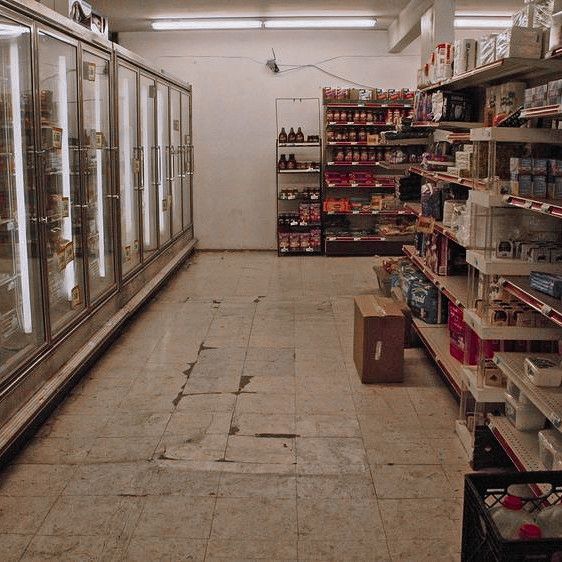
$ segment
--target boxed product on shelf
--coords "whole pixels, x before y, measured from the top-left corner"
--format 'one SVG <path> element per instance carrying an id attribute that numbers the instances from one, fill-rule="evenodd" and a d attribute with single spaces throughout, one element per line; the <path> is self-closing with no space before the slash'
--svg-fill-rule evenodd
<path id="1" fill-rule="evenodd" d="M 546 429 L 538 432 L 539 448 L 539 456 L 542 463 L 547 470 L 553 470 L 555 465 L 562 459 L 562 433 L 556 429 Z"/>
<path id="2" fill-rule="evenodd" d="M 454 48 L 452 44 L 448 43 L 441 43 L 436 46 L 435 51 L 434 74 L 434 81 L 441 81 L 451 78 L 453 74 L 453 58 Z"/>
<path id="3" fill-rule="evenodd" d="M 530 59 L 541 59 L 543 36 L 541 30 L 523 27 L 514 26 L 498 34 L 496 38 L 496 59 L 501 59 L 510 57 L 514 57 Z"/>
<path id="4" fill-rule="evenodd" d="M 324 212 L 349 212 L 351 209 L 350 202 L 349 198 L 337 198 L 329 197 L 324 200 Z"/>
<path id="5" fill-rule="evenodd" d="M 443 324 L 447 322 L 447 301 L 442 295 L 435 285 L 426 280 L 420 280 L 414 279 L 410 284 L 407 295 L 407 303 L 412 311 L 413 316 L 421 319 L 430 324 Z"/>
<path id="6" fill-rule="evenodd" d="M 547 195 L 549 199 L 557 200 L 562 199 L 562 177 L 548 177 L 547 184 Z"/>
<path id="7" fill-rule="evenodd" d="M 505 396 L 505 410 L 507 419 L 513 424 L 515 428 L 521 431 L 525 431 L 540 430 L 544 428 L 546 422 L 546 418 L 536 407 L 531 404 L 523 404 L 516 401 L 513 397 L 506 393 Z"/>
<path id="8" fill-rule="evenodd" d="M 531 357 L 526 357 L 524 364 L 524 372 L 531 382 L 537 386 L 552 387 L 559 387 L 562 382 L 562 366 L 560 360 L 557 361 L 547 357 L 533 356 Z"/>
<path id="9" fill-rule="evenodd" d="M 432 94 L 432 107 L 433 121 L 454 121 L 458 122 L 473 121 L 474 108 L 472 96 L 468 94 L 457 92 L 448 92 L 439 90 Z"/>
<path id="10" fill-rule="evenodd" d="M 442 199 L 443 195 L 441 186 L 437 184 L 427 182 L 421 185 L 421 213 L 423 216 L 432 217 L 437 220 L 442 220 Z"/>
<path id="11" fill-rule="evenodd" d="M 518 402 L 524 404 L 531 404 L 531 403 L 526 394 L 523 393 L 515 384 L 512 380 L 508 378 L 506 388 L 506 392 L 514 398 Z"/>
<path id="12" fill-rule="evenodd" d="M 497 34 L 488 34 L 490 35 L 483 36 L 478 42 L 477 66 L 482 66 L 490 63 L 496 61 L 496 46 Z"/>
<path id="13" fill-rule="evenodd" d="M 486 114 L 491 114 L 492 119 L 490 124 L 494 123 L 494 118 L 504 118 L 517 110 L 520 106 L 524 104 L 526 83 L 521 81 L 512 81 L 486 88 L 485 109 Z"/>
<path id="14" fill-rule="evenodd" d="M 525 90 L 524 99 L 524 108 L 537 107 L 541 107 L 547 104 L 548 88 L 548 84 L 544 84 L 535 87 L 529 88 Z"/>
<path id="15" fill-rule="evenodd" d="M 550 28 L 552 23 L 553 4 L 552 0 L 532 0 L 526 2 L 524 7 L 513 14 L 512 19 L 512 26 L 531 28 Z"/>
<path id="16" fill-rule="evenodd" d="M 474 39 L 456 39 L 454 45 L 454 58 L 453 69 L 454 75 L 462 74 L 475 68 L 477 60 L 477 41 Z"/>
<path id="17" fill-rule="evenodd" d="M 547 84 L 546 105 L 557 105 L 562 104 L 562 79 L 556 79 L 558 80 L 551 81 Z"/>

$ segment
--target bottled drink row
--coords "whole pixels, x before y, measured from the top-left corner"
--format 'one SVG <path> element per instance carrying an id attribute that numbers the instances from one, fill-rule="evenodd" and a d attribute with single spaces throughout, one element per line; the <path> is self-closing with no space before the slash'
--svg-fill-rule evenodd
<path id="1" fill-rule="evenodd" d="M 333 151 L 333 161 L 337 163 L 364 162 L 384 162 L 390 164 L 417 163 L 422 162 L 423 146 L 414 146 L 408 149 L 397 147 L 380 147 L 376 148 L 372 147 L 366 148 L 339 148 Z"/>
<path id="2" fill-rule="evenodd" d="M 326 111 L 326 121 L 329 123 L 350 123 L 369 123 L 393 125 L 398 123 L 405 118 L 411 118 L 413 115 L 413 110 L 409 109 L 401 108 L 374 110 L 364 108 L 342 109 L 334 109 L 328 108 Z"/>
<path id="3" fill-rule="evenodd" d="M 305 136 L 303 132 L 301 127 L 298 127 L 296 133 L 293 127 L 290 128 L 289 133 L 287 133 L 285 127 L 282 127 L 278 137 L 279 144 L 302 144 L 306 143 L 315 144 L 319 143 L 319 135 L 307 135 L 305 141 Z"/>
<path id="4" fill-rule="evenodd" d="M 319 170 L 320 166 L 320 162 L 304 161 L 297 161 L 295 155 L 296 154 L 290 154 L 288 158 L 285 154 L 282 154 L 278 163 L 278 170 Z"/>

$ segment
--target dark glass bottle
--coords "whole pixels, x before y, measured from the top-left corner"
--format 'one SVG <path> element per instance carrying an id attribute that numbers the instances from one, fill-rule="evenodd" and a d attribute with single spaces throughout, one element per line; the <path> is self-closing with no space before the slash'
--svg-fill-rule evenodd
<path id="1" fill-rule="evenodd" d="M 291 143 L 295 143 L 296 141 L 296 135 L 293 128 L 291 126 L 288 136 L 288 142 Z"/>
<path id="2" fill-rule="evenodd" d="M 281 131 L 278 138 L 279 144 L 284 144 L 288 142 L 288 137 L 284 127 L 281 130 Z"/>
<path id="3" fill-rule="evenodd" d="M 287 169 L 295 169 L 297 168 L 297 164 L 296 159 L 294 154 L 290 154 L 289 157 L 287 164 Z"/>
<path id="4" fill-rule="evenodd" d="M 279 170 L 283 170 L 287 169 L 287 162 L 285 154 L 282 154 L 281 156 L 278 164 Z"/>
<path id="5" fill-rule="evenodd" d="M 298 129 L 296 135 L 296 142 L 299 143 L 304 143 L 304 135 L 300 126 Z"/>

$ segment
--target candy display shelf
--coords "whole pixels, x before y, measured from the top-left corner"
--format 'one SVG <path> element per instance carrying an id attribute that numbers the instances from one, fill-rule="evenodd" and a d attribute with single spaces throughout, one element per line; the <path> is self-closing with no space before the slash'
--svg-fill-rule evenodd
<path id="1" fill-rule="evenodd" d="M 468 249 L 466 256 L 467 263 L 473 266 L 485 275 L 528 276 L 532 270 L 548 273 L 560 273 L 560 264 L 554 263 L 533 263 L 516 259 L 509 259 L 497 258 L 484 252 L 485 251 Z M 487 253 L 491 254 L 491 250 Z"/>
<path id="2" fill-rule="evenodd" d="M 417 137 L 413 138 L 392 139 L 384 142 L 374 143 L 370 143 L 367 141 L 330 141 L 326 143 L 326 146 L 344 147 L 347 146 L 370 146 L 375 147 L 398 146 L 422 146 L 428 144 L 431 139 L 428 137 Z"/>
<path id="3" fill-rule="evenodd" d="M 537 431 L 525 432 L 517 430 L 508 419 L 502 416 L 496 416 L 488 415 L 488 426 L 506 453 L 519 471 L 523 472 L 528 471 L 541 471 L 545 469 L 539 459 L 539 448 Z"/>
<path id="4" fill-rule="evenodd" d="M 354 100 L 343 100 L 339 101 L 335 100 L 325 100 L 324 104 L 326 108 L 358 108 L 393 109 L 408 109 L 412 108 L 412 104 L 408 103 L 396 103 Z"/>
<path id="5" fill-rule="evenodd" d="M 423 128 L 432 128 L 439 129 L 437 128 L 450 129 L 459 129 L 464 130 L 473 129 L 479 127 L 483 127 L 483 123 L 477 122 L 448 121 L 417 121 L 412 124 L 412 127 Z"/>
<path id="6" fill-rule="evenodd" d="M 501 278 L 499 282 L 505 290 L 535 310 L 541 313 L 559 327 L 562 327 L 562 301 L 532 288 L 528 277 L 507 277 Z"/>
<path id="7" fill-rule="evenodd" d="M 547 340 L 556 341 L 562 337 L 562 331 L 557 327 L 528 327 L 497 325 L 493 325 L 482 319 L 474 309 L 465 308 L 463 315 L 464 322 L 482 339 L 487 340 L 516 340 L 539 341 Z"/>
<path id="8" fill-rule="evenodd" d="M 464 178 L 443 172 L 427 170 L 418 166 L 409 166 L 408 172 L 413 173 L 435 182 L 441 182 L 452 183 L 463 186 L 469 189 L 486 189 L 486 183 L 482 180 L 475 180 L 471 178 Z"/>
<path id="9" fill-rule="evenodd" d="M 552 105 L 535 107 L 525 108 L 521 113 L 520 117 L 524 119 L 543 118 L 555 118 L 562 117 L 562 103 L 557 105 Z"/>
<path id="10" fill-rule="evenodd" d="M 336 126 L 340 127 L 345 126 L 370 127 L 393 127 L 393 123 L 379 122 L 365 122 L 343 121 L 331 121 L 327 122 L 327 126 Z"/>
<path id="11" fill-rule="evenodd" d="M 524 367 L 525 358 L 529 356 L 529 353 L 514 353 L 496 352 L 494 356 L 494 362 L 498 367 L 525 395 L 545 416 L 553 425 L 557 429 L 562 430 L 562 387 L 539 387 L 532 383 L 529 377 L 525 374 Z M 536 353 L 531 355 L 559 360 L 560 356 L 558 354 Z"/>
<path id="12" fill-rule="evenodd" d="M 447 325 L 433 325 L 427 324 L 419 319 L 413 318 L 413 326 L 433 359 L 438 366 L 456 395 L 460 397 L 463 379 L 463 366 L 460 362 L 450 355 L 449 348 L 449 343 L 450 339 Z"/>
<path id="13" fill-rule="evenodd" d="M 509 205 L 525 209 L 560 218 L 562 218 L 562 200 L 552 201 L 554 200 L 542 200 L 523 197 L 509 194 L 510 195 L 504 195 L 504 201 Z"/>
<path id="14" fill-rule="evenodd" d="M 314 147 L 319 147 L 321 143 L 317 142 L 310 143 L 306 142 L 302 142 L 304 143 L 278 143 L 279 148 L 295 148 Z"/>
<path id="15" fill-rule="evenodd" d="M 321 172 L 320 168 L 310 168 L 306 169 L 289 169 L 279 170 L 278 168 L 278 174 L 303 174 L 310 173 L 317 174 Z"/>
<path id="16" fill-rule="evenodd" d="M 513 143 L 559 144 L 562 144 L 562 130 L 551 129 L 529 128 L 486 127 L 485 127 L 483 128 L 471 128 L 470 135 L 470 140 L 474 142 L 478 141 L 482 142 L 489 141 Z"/>
<path id="17" fill-rule="evenodd" d="M 419 89 L 423 91 L 430 91 L 443 88 L 452 91 L 472 87 L 481 87 L 510 79 L 525 80 L 541 80 L 546 81 L 559 77 L 562 72 L 562 61 L 553 59 L 523 59 L 522 58 L 504 58 L 443 81 Z"/>
<path id="18" fill-rule="evenodd" d="M 431 283 L 433 283 L 443 294 L 457 306 L 465 307 L 468 300 L 468 287 L 466 275 L 458 276 L 440 276 L 433 272 L 427 265 L 422 257 L 418 256 L 414 247 L 406 245 L 403 249 L 404 254 L 421 270 Z"/>
<path id="19" fill-rule="evenodd" d="M 357 210 L 347 211 L 328 211 L 324 213 L 327 215 L 380 215 L 393 216 L 406 215 L 410 216 L 413 213 L 408 209 L 401 210 L 381 210 L 361 211 Z"/>

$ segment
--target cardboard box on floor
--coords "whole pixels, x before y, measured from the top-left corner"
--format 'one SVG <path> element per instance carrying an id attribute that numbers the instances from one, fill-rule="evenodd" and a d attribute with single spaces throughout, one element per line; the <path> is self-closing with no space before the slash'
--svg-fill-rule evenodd
<path id="1" fill-rule="evenodd" d="M 354 361 L 362 383 L 394 383 L 403 381 L 404 342 L 405 320 L 399 305 L 391 299 L 369 295 L 362 295 L 355 298 L 354 343 Z"/>

